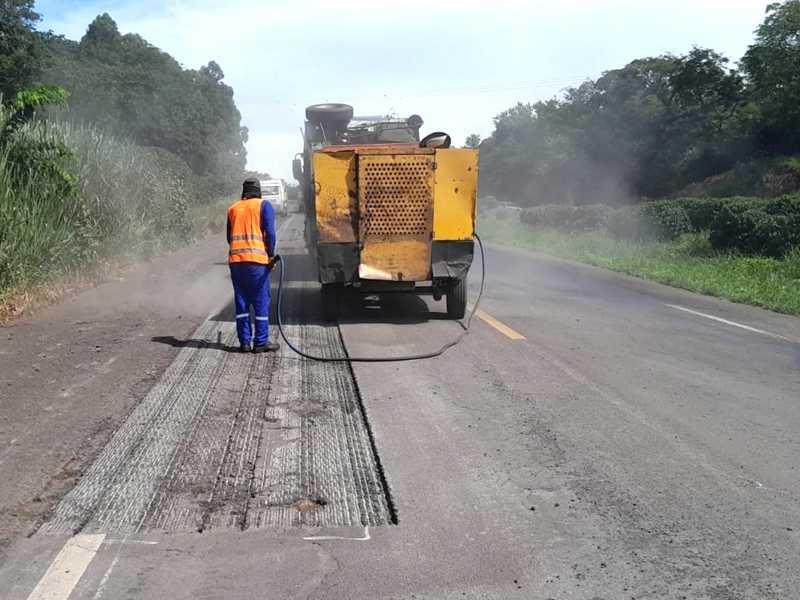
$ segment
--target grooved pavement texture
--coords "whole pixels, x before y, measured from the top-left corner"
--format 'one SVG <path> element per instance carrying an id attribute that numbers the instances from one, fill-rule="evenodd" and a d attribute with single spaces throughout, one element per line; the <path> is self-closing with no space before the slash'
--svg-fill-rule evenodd
<path id="1" fill-rule="evenodd" d="M 65 496 L 40 532 L 108 532 L 131 533 L 146 530 L 201 530 L 217 527 L 240 528 L 261 527 L 382 525 L 392 521 L 387 494 L 377 462 L 350 368 L 345 364 L 314 363 L 297 358 L 283 344 L 279 353 L 254 355 L 228 351 L 237 346 L 234 322 L 209 320 L 201 325 L 158 382 L 127 419 L 71 492 Z M 331 356 L 345 353 L 338 327 L 310 324 L 293 324 L 286 327 L 290 339 L 310 351 Z"/>

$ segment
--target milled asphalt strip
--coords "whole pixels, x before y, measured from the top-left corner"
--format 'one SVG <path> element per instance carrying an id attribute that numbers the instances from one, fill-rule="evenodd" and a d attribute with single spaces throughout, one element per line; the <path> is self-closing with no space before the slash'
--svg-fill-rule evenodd
<path id="1" fill-rule="evenodd" d="M 53 519 L 44 526 L 42 531 L 79 530 L 87 528 L 92 517 L 98 527 L 109 526 L 114 529 L 131 533 L 138 529 L 151 505 L 160 479 L 159 474 L 169 469 L 181 436 L 186 428 L 203 409 L 210 388 L 225 363 L 225 358 L 213 365 L 212 352 L 198 360 L 196 349 L 185 347 L 179 354 L 156 385 L 116 433 L 81 481 L 59 505 Z M 105 539 L 105 533 L 91 534 L 80 533 L 68 539 L 27 600 L 67 600 Z M 211 313 L 195 332 L 193 338 L 210 341 L 217 325 L 209 320 L 225 306 L 227 302 Z M 208 374 L 206 385 L 200 384 L 194 394 L 179 388 L 181 382 L 192 378 L 197 373 L 201 381 Z M 117 555 L 103 580 L 103 585 L 119 557 Z M 109 478 L 117 479 L 111 487 L 103 486 Z M 290 223 L 288 219 L 279 230 L 282 234 Z M 135 468 L 145 462 L 146 468 Z M 97 590 L 101 596 L 104 585 Z M 149 429 L 149 435 L 141 433 Z"/>
<path id="2" fill-rule="evenodd" d="M 135 454 L 126 463 L 123 469 L 117 473 L 111 489 L 101 503 L 91 525 L 102 531 L 135 531 L 139 527 L 163 477 L 167 474 L 174 454 L 189 427 L 202 412 L 220 372 L 230 354 L 224 353 L 221 361 L 216 351 L 202 352 L 195 373 L 183 380 L 194 384 L 181 386 L 173 404 L 145 432 Z"/>
<path id="3" fill-rule="evenodd" d="M 79 534 L 69 539 L 55 558 L 50 566 L 28 597 L 28 600 L 67 600 L 75 587 L 97 552 L 105 538 L 105 534 Z"/>
<path id="4" fill-rule="evenodd" d="M 222 350 L 236 345 L 235 323 L 210 319 L 199 326 L 193 336 L 195 343 L 184 346 L 159 380 L 112 437 L 75 487 L 63 498 L 40 533 L 115 532 L 128 536 L 145 529 L 182 530 L 212 527 L 314 526 L 325 527 L 386 524 L 393 521 L 386 490 L 352 374 L 346 365 L 321 364 L 298 359 L 285 348 L 275 355 L 244 356 Z M 287 325 L 287 336 L 313 352 L 339 356 L 345 352 L 340 334 L 335 327 L 304 323 L 308 312 L 306 297 L 299 285 L 287 306 L 291 320 L 303 324 Z"/>
<path id="5" fill-rule="evenodd" d="M 168 469 L 178 443 L 195 416 L 201 412 L 215 379 L 225 362 L 212 352 L 198 352 L 198 348 L 184 347 L 156 384 L 115 434 L 97 459 L 89 468 L 79 483 L 59 504 L 52 519 L 41 530 L 45 532 L 80 531 L 89 526 L 88 519 L 94 519 L 93 528 L 119 531 L 130 531 L 132 527 L 138 527 L 154 496 L 159 480 Z M 193 339 L 211 342 L 219 324 L 209 320 L 217 312 L 212 312 L 208 319 L 199 326 L 193 335 Z M 288 226 L 288 219 L 280 229 L 281 234 Z M 194 382 L 190 387 L 185 382 Z"/>
<path id="6" fill-rule="evenodd" d="M 168 421 L 178 399 L 188 400 L 180 392 L 187 380 L 192 380 L 200 368 L 206 366 L 196 348 L 184 347 L 161 378 L 118 430 L 96 460 L 87 470 L 77 485 L 62 500 L 50 521 L 41 528 L 43 532 L 53 533 L 81 531 L 109 494 L 114 497 L 114 486 L 109 488 L 108 481 L 117 481 L 117 491 L 124 481 L 119 481 L 118 475 L 125 471 L 141 446 L 148 430 L 158 428 L 158 424 Z M 213 323 L 206 321 L 195 332 L 194 339 L 210 339 L 217 326 Z"/>
<path id="7" fill-rule="evenodd" d="M 671 304 L 664 304 L 668 307 L 687 313 L 698 316 L 748 331 L 784 341 L 791 342 L 795 341 L 784 336 L 763 330 L 750 326 L 732 321 L 719 317 L 687 308 L 682 306 Z"/>
<path id="8" fill-rule="evenodd" d="M 184 348 L 176 360 L 179 372 L 164 377 L 179 383 L 158 383 L 115 435 L 75 488 L 65 497 L 41 532 L 117 532 L 130 535 L 144 529 L 182 530 L 212 527 L 314 526 L 325 527 L 386 524 L 392 521 L 385 489 L 369 437 L 352 376 L 346 366 L 305 362 L 283 351 L 277 355 L 246 356 L 201 346 Z M 289 325 L 287 335 L 315 352 L 339 355 L 344 352 L 337 329 L 315 325 Z M 235 324 L 226 322 L 202 326 L 197 335 L 208 341 L 218 333 L 224 346 L 235 343 Z M 191 353 L 190 359 L 181 358 L 184 351 Z"/>

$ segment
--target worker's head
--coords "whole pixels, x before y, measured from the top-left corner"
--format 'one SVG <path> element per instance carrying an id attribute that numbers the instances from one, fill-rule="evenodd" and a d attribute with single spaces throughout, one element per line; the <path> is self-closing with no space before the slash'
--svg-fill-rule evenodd
<path id="1" fill-rule="evenodd" d="M 242 195 L 242 199 L 255 198 L 261 198 L 262 194 L 259 180 L 255 178 L 248 178 L 243 182 Z"/>

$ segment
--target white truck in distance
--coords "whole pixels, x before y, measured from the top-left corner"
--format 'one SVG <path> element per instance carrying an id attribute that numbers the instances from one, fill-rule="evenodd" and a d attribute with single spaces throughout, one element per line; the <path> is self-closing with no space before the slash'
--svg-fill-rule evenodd
<path id="1" fill-rule="evenodd" d="M 286 187 L 282 179 L 270 179 L 268 180 L 261 180 L 260 183 L 262 194 L 262 198 L 270 202 L 277 213 L 283 214 L 287 214 L 287 204 Z"/>

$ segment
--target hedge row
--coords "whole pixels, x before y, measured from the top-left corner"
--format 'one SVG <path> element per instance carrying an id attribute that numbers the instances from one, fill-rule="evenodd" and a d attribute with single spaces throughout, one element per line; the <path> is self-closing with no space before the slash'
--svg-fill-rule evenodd
<path id="1" fill-rule="evenodd" d="M 569 232 L 603 230 L 620 239 L 637 240 L 672 240 L 685 233 L 706 231 L 713 247 L 722 250 L 733 250 L 743 254 L 781 257 L 794 247 L 800 247 L 800 194 L 772 199 L 739 197 L 729 198 L 683 198 L 649 202 L 618 208 L 598 204 L 578 206 L 553 205 L 533 207 L 522 212 L 521 221 L 533 227 L 549 227 Z"/>
<path id="2" fill-rule="evenodd" d="M 777 257 L 783 256 L 793 248 L 800 247 L 800 196 L 791 196 L 752 203 L 742 200 L 723 204 L 716 213 L 709 229 L 709 238 L 713 246 L 720 249 L 732 249 L 743 253 Z"/>

